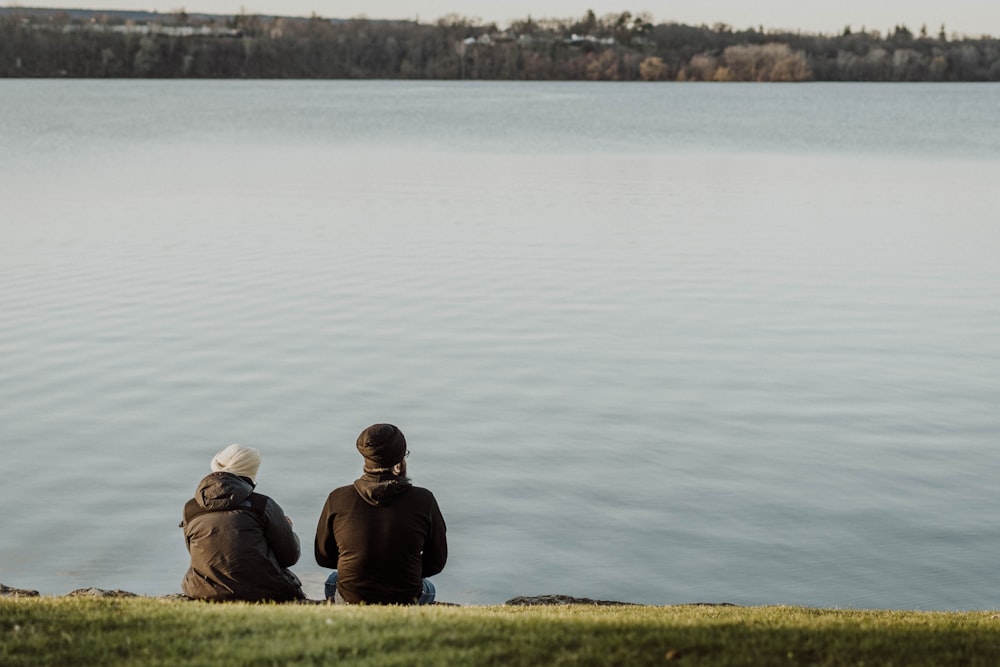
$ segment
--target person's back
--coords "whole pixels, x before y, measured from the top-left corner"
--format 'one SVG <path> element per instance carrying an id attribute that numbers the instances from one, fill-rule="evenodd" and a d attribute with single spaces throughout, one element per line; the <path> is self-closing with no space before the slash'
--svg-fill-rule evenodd
<path id="1" fill-rule="evenodd" d="M 318 565 L 336 569 L 328 581 L 327 597 L 350 603 L 387 604 L 427 603 L 433 600 L 433 586 L 425 579 L 442 571 L 447 559 L 446 527 L 435 498 L 429 490 L 412 485 L 405 475 L 406 446 L 402 433 L 392 425 L 376 425 L 364 430 L 358 440 L 358 448 L 365 457 L 364 475 L 352 485 L 341 487 L 330 493 L 320 518 L 315 541 L 315 554 Z"/>
<path id="2" fill-rule="evenodd" d="M 259 456 L 255 450 L 234 445 L 217 454 L 213 461 L 213 472 L 200 482 L 193 498 L 185 504 L 182 526 L 191 561 L 182 583 L 182 592 L 189 598 L 216 601 L 287 601 L 304 598 L 298 578 L 286 569 L 298 561 L 300 554 L 299 542 L 291 527 L 291 522 L 273 499 L 253 492 Z"/>

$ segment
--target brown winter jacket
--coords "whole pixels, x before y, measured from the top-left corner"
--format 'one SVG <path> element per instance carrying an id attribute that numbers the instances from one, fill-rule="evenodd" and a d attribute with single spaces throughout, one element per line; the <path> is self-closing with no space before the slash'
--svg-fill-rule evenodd
<path id="1" fill-rule="evenodd" d="M 254 493 L 250 479 L 223 472 L 215 472 L 204 478 L 200 483 L 193 498 L 185 505 L 183 527 L 191 564 L 182 581 L 182 591 L 187 597 L 215 601 L 241 600 L 246 601 L 285 601 L 304 598 L 300 583 L 296 576 L 286 569 L 298 561 L 300 554 L 299 540 L 279 505 L 269 497 Z"/>
<path id="2" fill-rule="evenodd" d="M 316 561 L 320 566 L 338 569 L 338 592 L 349 603 L 388 604 L 414 604 L 420 596 L 423 578 L 442 572 L 447 559 L 446 526 L 435 498 L 429 490 L 411 485 L 408 480 L 385 474 L 366 474 L 352 485 L 339 488 L 330 493 L 319 520 L 314 546 Z"/>

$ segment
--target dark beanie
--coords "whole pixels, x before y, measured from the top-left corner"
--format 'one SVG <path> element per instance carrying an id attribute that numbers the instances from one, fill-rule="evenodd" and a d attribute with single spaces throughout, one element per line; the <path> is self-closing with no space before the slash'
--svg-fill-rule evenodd
<path id="1" fill-rule="evenodd" d="M 396 426 L 389 424 L 375 424 L 362 431 L 357 440 L 357 448 L 365 460 L 365 467 L 375 469 L 389 468 L 403 461 L 407 449 L 405 437 Z"/>

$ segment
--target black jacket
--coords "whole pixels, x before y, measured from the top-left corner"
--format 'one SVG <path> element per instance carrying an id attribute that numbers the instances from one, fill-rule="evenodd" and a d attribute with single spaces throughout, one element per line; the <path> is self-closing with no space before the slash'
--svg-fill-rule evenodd
<path id="1" fill-rule="evenodd" d="M 200 483 L 193 498 L 185 505 L 182 526 L 191 560 L 190 567 L 182 580 L 182 591 L 188 597 L 208 600 L 285 601 L 304 598 L 298 579 L 287 568 L 296 563 L 301 555 L 299 541 L 278 504 L 269 497 L 254 493 L 249 479 L 219 471 L 206 477 Z"/>
<path id="2" fill-rule="evenodd" d="M 413 604 L 420 597 L 423 579 L 443 571 L 447 558 L 446 525 L 435 498 L 429 490 L 411 485 L 408 481 L 389 474 L 366 474 L 350 486 L 340 487 L 329 494 L 318 524 L 314 546 L 316 561 L 321 566 L 338 570 L 338 590 L 346 602 L 376 604 Z"/>

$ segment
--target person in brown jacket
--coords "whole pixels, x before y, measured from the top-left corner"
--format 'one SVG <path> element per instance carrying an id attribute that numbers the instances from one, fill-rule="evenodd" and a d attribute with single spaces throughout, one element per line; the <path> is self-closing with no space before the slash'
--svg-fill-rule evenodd
<path id="1" fill-rule="evenodd" d="M 394 604 L 429 604 L 435 600 L 435 588 L 428 578 L 442 571 L 447 559 L 446 525 L 435 498 L 429 490 L 412 485 L 406 473 L 407 444 L 402 432 L 392 424 L 376 424 L 361 432 L 356 444 L 365 461 L 363 475 L 351 485 L 340 487 L 330 493 L 320 516 L 314 545 L 316 561 L 321 567 L 336 568 L 326 581 L 326 599 L 339 603 Z"/>
<path id="2" fill-rule="evenodd" d="M 258 450 L 233 444 L 216 454 L 211 463 L 212 473 L 200 481 L 192 499 L 186 503 L 181 525 L 191 559 L 190 566 L 182 580 L 182 592 L 189 598 L 213 601 L 288 601 L 305 598 L 298 578 L 288 569 L 300 559 L 300 542 L 292 528 L 292 522 L 273 499 L 254 492 L 261 457 Z"/>

